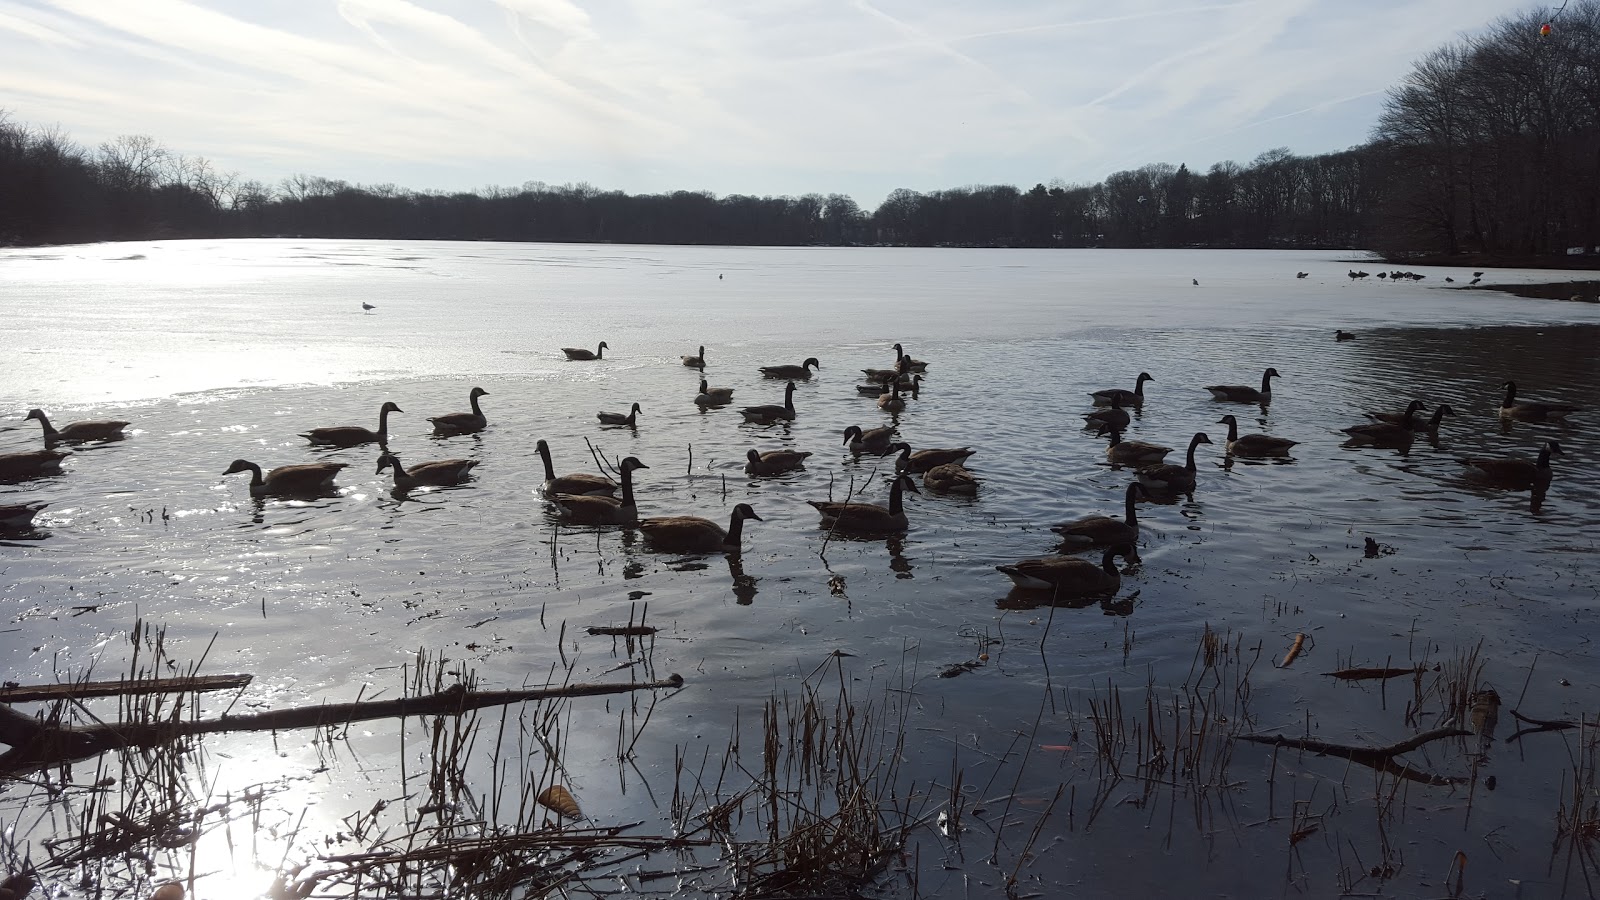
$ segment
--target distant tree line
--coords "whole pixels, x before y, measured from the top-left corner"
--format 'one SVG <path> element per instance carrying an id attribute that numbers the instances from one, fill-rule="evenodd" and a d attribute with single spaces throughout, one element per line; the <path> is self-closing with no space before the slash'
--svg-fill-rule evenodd
<path id="1" fill-rule="evenodd" d="M 1600 251 L 1600 0 L 1573 0 L 1545 36 L 1535 14 L 1503 19 L 1481 36 L 1457 41 L 1427 55 L 1389 96 L 1370 143 L 1341 152 L 1302 157 L 1277 148 L 1244 165 L 1222 161 L 1201 172 L 1162 163 L 1117 173 L 1094 185 L 972 186 L 924 193 L 897 189 L 869 214 L 847 195 L 755 196 L 686 191 L 638 195 L 579 185 L 551 186 L 538 182 L 459 193 L 412 191 L 392 185 L 359 185 L 301 174 L 270 186 L 171 152 L 147 136 L 125 136 L 88 151 L 58 131 L 20 125 L 0 110 L 0 245 L 182 237 L 252 236 L 759 245 L 856 244 L 1006 247 L 1372 247 L 1394 253 L 1469 253 L 1510 256 L 1556 255 L 1575 245 Z"/>

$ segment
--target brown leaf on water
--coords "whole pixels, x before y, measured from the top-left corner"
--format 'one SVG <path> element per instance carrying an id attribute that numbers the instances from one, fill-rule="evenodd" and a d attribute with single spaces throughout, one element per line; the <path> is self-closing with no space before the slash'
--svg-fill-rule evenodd
<path id="1" fill-rule="evenodd" d="M 1404 668 L 1400 667 L 1357 667 L 1338 670 L 1333 672 L 1324 673 L 1332 677 L 1349 680 L 1382 679 L 1415 675 L 1421 667 Z"/>
<path id="2" fill-rule="evenodd" d="M 538 803 L 567 818 L 579 819 L 583 818 L 580 806 L 570 792 L 564 787 L 560 785 L 551 785 L 542 791 L 536 798 Z"/>
<path id="3" fill-rule="evenodd" d="M 1307 637 L 1304 633 L 1297 633 L 1294 641 L 1291 647 L 1285 656 L 1280 667 L 1287 667 L 1292 664 L 1301 652 Z"/>

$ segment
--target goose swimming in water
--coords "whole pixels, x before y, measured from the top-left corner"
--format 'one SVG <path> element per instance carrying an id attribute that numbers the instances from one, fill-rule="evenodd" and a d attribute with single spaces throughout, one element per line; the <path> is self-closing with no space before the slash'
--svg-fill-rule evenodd
<path id="1" fill-rule="evenodd" d="M 536 451 L 541 458 L 546 478 L 540 488 L 548 495 L 562 494 L 579 495 L 598 495 L 611 496 L 619 486 L 609 479 L 601 476 L 589 474 L 569 474 L 558 478 L 554 473 L 550 449 L 546 440 L 540 438 L 536 444 Z"/>
<path id="2" fill-rule="evenodd" d="M 480 407 L 479 400 L 480 396 L 486 396 L 490 393 L 480 387 L 473 387 L 469 394 L 470 412 L 457 412 L 429 418 L 434 427 L 434 435 L 454 435 L 475 433 L 486 429 L 487 420 Z"/>
<path id="3" fill-rule="evenodd" d="M 29 411 L 24 420 L 38 420 L 42 426 L 44 439 L 47 447 L 59 443 L 72 443 L 88 441 L 106 441 L 121 440 L 124 436 L 123 431 L 130 423 L 126 421 L 114 420 L 84 421 L 70 423 L 58 429 L 53 427 L 43 410 L 36 408 Z"/>
<path id="4" fill-rule="evenodd" d="M 392 470 L 395 488 L 402 490 L 422 486 L 451 486 L 460 484 L 467 479 L 472 468 L 479 464 L 478 460 L 452 459 L 424 462 L 409 468 L 403 467 L 399 459 L 392 454 L 385 453 L 378 456 L 376 474 L 381 474 L 386 470 Z"/>
<path id="5" fill-rule="evenodd" d="M 1206 387 L 1215 400 L 1252 403 L 1269 403 L 1271 399 L 1271 378 L 1281 377 L 1276 368 L 1267 368 L 1263 374 L 1260 389 L 1237 385 L 1218 385 Z"/>
<path id="6" fill-rule="evenodd" d="M 743 522 L 747 520 L 763 521 L 748 503 L 739 503 L 732 510 L 729 527 L 725 530 L 708 519 L 691 516 L 652 517 L 639 520 L 638 527 L 653 550 L 671 552 L 718 552 L 738 553 L 741 548 Z"/>
<path id="7" fill-rule="evenodd" d="M 62 474 L 61 461 L 71 454 L 65 452 L 46 449 L 0 455 L 0 481 L 19 481 L 47 475 Z"/>
<path id="8" fill-rule="evenodd" d="M 348 464 L 328 462 L 288 465 L 272 469 L 264 475 L 259 465 L 243 459 L 237 459 L 221 474 L 226 475 L 249 471 L 252 475 L 249 490 L 252 496 L 259 497 L 271 495 L 317 495 L 333 490 L 335 477 Z"/>
<path id="9" fill-rule="evenodd" d="M 785 401 L 782 406 L 772 405 L 757 406 L 744 408 L 740 411 L 746 422 L 764 425 L 769 425 L 782 421 L 791 421 L 795 419 L 796 413 L 793 401 L 793 396 L 797 386 L 791 380 L 787 385 L 785 391 Z"/>
<path id="10" fill-rule="evenodd" d="M 633 523 L 637 518 L 637 509 L 633 492 L 633 472 L 638 469 L 650 468 L 635 457 L 630 456 L 623 459 L 619 466 L 622 482 L 622 495 L 621 499 L 595 494 L 574 495 L 570 494 L 557 494 L 550 498 L 558 508 L 563 518 L 578 524 L 597 525 L 624 525 Z"/>
<path id="11" fill-rule="evenodd" d="M 1050 591 L 1059 598 L 1079 598 L 1113 594 L 1121 587 L 1121 574 L 1115 564 L 1116 556 L 1132 556 L 1132 548 L 1124 545 L 1105 548 L 1099 564 L 1074 556 L 1059 556 L 1023 560 L 1012 564 L 996 566 L 997 570 L 1008 576 L 1017 588 L 1025 590 Z"/>
<path id="12" fill-rule="evenodd" d="M 1130 551 L 1127 556 L 1136 559 L 1136 547 L 1139 534 L 1136 506 L 1137 498 L 1149 496 L 1147 490 L 1137 480 L 1129 483 L 1125 493 L 1125 514 L 1122 520 L 1102 515 L 1092 515 L 1051 526 L 1051 530 L 1062 537 L 1059 552 L 1068 553 L 1098 547 L 1102 548 L 1119 545 L 1127 545 Z"/>
<path id="13" fill-rule="evenodd" d="M 758 367 L 764 377 L 777 379 L 808 380 L 812 377 L 812 368 L 820 370 L 820 364 L 816 357 L 807 357 L 800 366 L 788 365 L 782 365 Z"/>
<path id="14" fill-rule="evenodd" d="M 914 493 L 920 493 L 909 475 L 902 473 L 895 478 L 891 488 L 890 498 L 888 507 L 859 502 L 806 501 L 821 514 L 821 527 L 843 532 L 870 534 L 893 533 L 907 530 L 908 522 L 903 506 L 903 492 L 908 490 Z"/>
<path id="15" fill-rule="evenodd" d="M 1140 482 L 1148 491 L 1178 493 L 1190 491 L 1197 485 L 1197 470 L 1195 457 L 1196 449 L 1199 444 L 1211 444 L 1212 442 L 1204 432 L 1197 432 L 1193 437 L 1188 447 L 1185 465 L 1164 464 L 1141 467 L 1135 472 Z"/>
<path id="16" fill-rule="evenodd" d="M 1552 476 L 1551 455 L 1565 455 L 1559 442 L 1552 440 L 1542 445 L 1536 462 L 1521 458 L 1470 458 L 1462 460 L 1462 464 L 1468 468 L 1470 473 L 1485 481 L 1513 490 L 1534 490 L 1541 493 L 1548 489 Z"/>
<path id="17" fill-rule="evenodd" d="M 710 387 L 706 379 L 702 377 L 699 384 L 699 391 L 694 401 L 699 406 L 717 406 L 731 402 L 734 392 L 734 388 L 720 387 Z"/>
<path id="18" fill-rule="evenodd" d="M 1499 409 L 1499 416 L 1530 422 L 1562 421 L 1571 414 L 1584 411 L 1584 407 L 1572 404 L 1534 401 L 1520 401 L 1516 399 L 1517 387 L 1514 381 L 1506 381 L 1504 385 L 1505 395 Z"/>
<path id="19" fill-rule="evenodd" d="M 1281 456 L 1287 454 L 1298 442 L 1284 438 L 1258 434 L 1239 435 L 1236 417 L 1230 414 L 1222 417 L 1218 423 L 1228 425 L 1228 435 L 1225 448 L 1229 454 L 1247 457 L 1258 456 Z"/>
<path id="20" fill-rule="evenodd" d="M 387 442 L 388 432 L 387 420 L 390 413 L 399 413 L 404 412 L 391 400 L 381 406 L 379 416 L 379 428 L 375 431 L 359 426 L 338 426 L 315 428 L 299 435 L 313 444 L 341 447 L 352 447 L 374 442 L 384 446 Z"/>
<path id="21" fill-rule="evenodd" d="M 747 454 L 746 474 L 757 476 L 770 476 L 782 474 L 801 468 L 806 458 L 814 454 L 810 451 L 778 450 L 760 452 L 752 448 Z"/>
<path id="22" fill-rule="evenodd" d="M 1092 392 L 1093 404 L 1097 406 L 1110 406 L 1115 399 L 1124 407 L 1141 405 L 1144 398 L 1143 389 L 1145 382 L 1155 380 L 1148 372 L 1140 372 L 1136 380 L 1136 388 L 1131 391 L 1124 389 L 1109 389 Z"/>
<path id="23" fill-rule="evenodd" d="M 603 359 L 603 352 L 610 347 L 605 341 L 600 341 L 596 351 L 591 351 L 581 348 L 561 348 L 568 361 L 590 361 Z"/>
<path id="24" fill-rule="evenodd" d="M 698 349 L 697 354 L 692 356 L 686 355 L 681 357 L 682 365 L 688 367 L 697 368 L 702 370 L 706 367 L 705 356 L 705 348 L 702 344 Z"/>
<path id="25" fill-rule="evenodd" d="M 863 430 L 859 426 L 851 425 L 844 430 L 844 442 L 854 455 L 870 454 L 883 457 L 899 447 L 893 441 L 893 436 L 896 429 L 893 425 Z"/>
<path id="26" fill-rule="evenodd" d="M 910 445 L 902 442 L 895 446 L 901 452 L 896 461 L 896 469 L 901 472 L 924 473 L 937 466 L 953 463 L 964 464 L 966 460 L 978 451 L 971 448 L 927 448 L 913 452 Z"/>
<path id="27" fill-rule="evenodd" d="M 603 425 L 636 427 L 636 419 L 641 408 L 639 402 L 633 402 L 629 414 L 602 411 L 597 413 L 597 419 Z"/>

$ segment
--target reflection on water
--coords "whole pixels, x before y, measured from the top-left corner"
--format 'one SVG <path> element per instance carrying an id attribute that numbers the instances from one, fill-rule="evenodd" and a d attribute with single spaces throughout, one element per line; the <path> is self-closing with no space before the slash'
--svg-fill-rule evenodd
<path id="1" fill-rule="evenodd" d="M 893 324 L 866 310 L 867 325 L 791 323 L 782 347 L 718 326 L 677 325 L 645 354 L 616 336 L 602 362 L 556 363 L 561 343 L 593 345 L 589 334 L 539 335 L 522 368 L 367 376 L 341 385 L 205 392 L 92 413 L 134 421 L 129 440 L 78 449 L 63 475 L 0 488 L 0 504 L 48 499 L 32 534 L 0 536 L 9 680 L 38 681 L 85 662 L 103 634 L 139 616 L 169 624 L 173 644 L 216 642 L 212 657 L 274 684 L 274 700 L 346 699 L 418 646 L 451 647 L 491 683 L 523 684 L 558 652 L 530 620 L 591 624 L 623 618 L 634 601 L 671 629 L 656 664 L 690 679 L 672 709 L 711 723 L 763 698 L 787 665 L 844 650 L 867 666 L 888 665 L 909 645 L 928 659 L 967 659 L 974 627 L 1030 648 L 919 692 L 946 715 L 912 727 L 1006 733 L 1038 717 L 1040 691 L 1080 690 L 1113 678 L 1184 678 L 1201 625 L 1241 630 L 1274 647 L 1282 634 L 1316 633 L 1309 673 L 1263 669 L 1256 707 L 1264 722 L 1348 731 L 1349 698 L 1312 677 L 1337 649 L 1377 665 L 1419 643 L 1447 647 L 1484 638 L 1502 693 L 1537 653 L 1539 679 L 1593 687 L 1585 644 L 1600 612 L 1585 585 L 1600 580 L 1593 535 L 1600 524 L 1600 326 L 1363 327 L 1360 341 L 1334 343 L 1320 322 L 1149 328 L 1128 320 L 1092 330 L 1000 338 L 952 331 L 905 343 L 930 369 L 906 410 L 891 416 L 860 400 L 856 370 L 892 363 Z M 1127 568 L 1117 597 L 1055 603 L 1056 628 L 1043 632 L 1049 597 L 1010 595 L 994 564 L 1050 553 L 1058 542 L 1047 526 L 1082 511 L 1119 508 L 1131 470 L 1107 462 L 1105 441 L 1076 427 L 1089 393 L 1145 369 L 1154 376 L 1124 438 L 1181 448 L 1230 409 L 1244 430 L 1299 440 L 1291 458 L 1247 460 L 1201 444 L 1194 489 L 1141 507 L 1142 566 Z M 635 454 L 651 466 L 635 484 L 640 514 L 686 513 L 725 523 L 734 504 L 750 502 L 765 521 L 746 530 L 740 554 L 647 553 L 635 528 L 563 525 L 535 493 L 544 477 L 537 439 L 577 471 L 590 446 L 607 461 Z M 847 425 L 893 425 L 913 447 L 976 447 L 968 465 L 983 481 L 978 497 L 908 496 L 906 534 L 862 539 L 827 533 L 805 501 L 833 497 L 887 504 L 893 457 L 853 456 L 839 437 Z M 486 431 L 453 437 L 431 435 L 424 416 L 395 416 L 389 446 L 404 457 L 479 460 L 469 485 L 398 492 L 375 469 L 376 447 L 315 450 L 295 435 L 321 422 L 366 421 L 383 398 L 409 409 L 453 409 L 472 384 L 491 391 Z M 348 462 L 335 492 L 312 500 L 252 498 L 241 479 L 218 475 L 236 459 Z M 1342 449 L 1344 428 L 1415 398 L 1455 409 L 1437 431 L 1395 449 Z M 1534 499 L 1465 477 L 1463 457 L 1533 456 L 1550 437 L 1563 443 L 1547 494 Z M 797 420 L 765 427 L 743 423 L 737 409 L 782 396 L 756 366 L 816 354 L 823 367 L 796 388 Z M 1512 377 L 1529 397 L 1587 405 L 1569 424 L 1533 424 L 1499 419 L 1500 385 Z M 1218 404 L 1202 388 L 1276 367 L 1271 404 Z M 813 451 L 803 470 L 753 479 L 742 470 L 750 448 Z M 740 401 L 722 408 L 694 403 L 701 374 L 677 358 L 704 343 L 713 382 L 735 388 Z M 1474 798 L 1488 826 L 1545 820 L 1512 791 Z M 1089 892 L 1150 878 L 1103 859 L 1080 875 Z M 1112 808 L 1102 830 L 1072 837 L 1092 849 L 1136 827 L 1136 810 Z M 574 304 L 560 309 L 597 336 L 615 307 Z M 601 426 L 594 412 L 637 402 L 644 408 L 634 428 Z M 1042 317 L 1030 295 L 994 305 L 993 318 Z M 1486 866 L 1516 878 L 1536 854 L 1525 846 Z M 405 304 L 388 303 L 341 328 L 397 319 Z M 0 453 L 34 446 L 36 432 L 0 432 Z M 98 608 L 78 619 L 57 615 L 92 589 Z M 422 339 L 390 332 L 398 347 L 423 355 Z M 476 341 L 476 331 L 446 328 L 439 341 Z M 588 678 L 612 662 L 583 658 L 577 674 Z M 1020 791 L 1042 791 L 1049 775 L 1030 772 Z M 540 305 L 518 329 L 554 321 Z M 1216 888 L 1231 876 L 1200 873 L 1196 885 Z M 1056 873 L 1082 859 L 1038 863 Z M 947 774 L 930 749 L 921 761 Z"/>

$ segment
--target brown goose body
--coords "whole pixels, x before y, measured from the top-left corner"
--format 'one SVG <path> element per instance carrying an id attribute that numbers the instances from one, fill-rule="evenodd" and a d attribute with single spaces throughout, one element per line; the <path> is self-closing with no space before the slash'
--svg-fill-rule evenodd
<path id="1" fill-rule="evenodd" d="M 973 473 L 958 462 L 951 462 L 932 467 L 923 474 L 923 485 L 930 491 L 936 493 L 969 496 L 975 496 L 978 492 L 980 481 Z"/>
<path id="2" fill-rule="evenodd" d="M 748 504 L 741 503 L 735 506 L 731 514 L 729 527 L 725 530 L 709 519 L 691 516 L 652 517 L 639 520 L 638 527 L 647 542 L 653 549 L 671 552 L 739 552 L 742 540 L 742 525 L 745 520 L 763 521 Z"/>
<path id="3" fill-rule="evenodd" d="M 717 406 L 731 402 L 734 392 L 733 388 L 709 386 L 707 380 L 702 377 L 699 384 L 699 391 L 695 399 L 696 404 L 702 406 Z"/>
<path id="4" fill-rule="evenodd" d="M 1172 448 L 1140 441 L 1122 441 L 1120 431 L 1109 430 L 1109 445 L 1106 451 L 1107 458 L 1113 463 L 1121 465 L 1144 465 L 1161 463 Z"/>
<path id="5" fill-rule="evenodd" d="M 809 357 L 800 365 L 782 365 L 762 367 L 758 367 L 762 375 L 767 378 L 797 380 L 810 380 L 813 368 L 820 370 L 820 362 L 814 357 Z"/>
<path id="6" fill-rule="evenodd" d="M 1090 393 L 1095 406 L 1107 406 L 1112 405 L 1114 401 L 1119 401 L 1123 407 L 1141 405 L 1144 399 L 1143 390 L 1144 383 L 1155 379 L 1147 372 L 1142 372 L 1137 376 L 1135 389 L 1131 391 L 1124 389 L 1107 389 Z"/>
<path id="7" fill-rule="evenodd" d="M 752 449 L 748 451 L 745 472 L 750 475 L 763 476 L 779 475 L 802 467 L 806 458 L 814 454 L 808 451 L 778 450 L 762 452 Z"/>
<path id="8" fill-rule="evenodd" d="M 221 474 L 226 475 L 249 471 L 252 476 L 249 489 L 252 496 L 283 495 L 316 495 L 332 490 L 336 476 L 347 464 L 329 462 L 289 465 L 275 468 L 264 475 L 260 466 L 247 460 L 237 459 Z"/>
<path id="9" fill-rule="evenodd" d="M 23 480 L 46 475 L 62 474 L 61 461 L 71 454 L 65 452 L 46 449 L 0 455 L 0 480 Z"/>
<path id="10" fill-rule="evenodd" d="M 30 528 L 37 513 L 43 510 L 48 504 L 44 503 L 0 504 L 0 529 L 23 530 Z"/>
<path id="11" fill-rule="evenodd" d="M 920 493 L 909 475 L 901 474 L 896 477 L 891 488 L 889 503 L 887 507 L 867 503 L 853 502 L 807 501 L 821 514 L 821 526 L 835 531 L 866 534 L 894 533 L 908 530 L 908 520 L 903 507 L 903 491 L 908 490 L 914 493 Z"/>
<path id="12" fill-rule="evenodd" d="M 536 442 L 536 450 L 542 461 L 545 477 L 542 488 L 547 495 L 567 494 L 572 495 L 600 495 L 609 496 L 615 493 L 618 487 L 617 483 L 605 477 L 589 474 L 571 474 L 559 477 L 555 475 L 550 451 L 547 441 L 541 439 Z"/>
<path id="13" fill-rule="evenodd" d="M 562 517 L 577 524 L 600 525 L 620 525 L 631 524 L 637 520 L 637 509 L 633 493 L 632 474 L 636 469 L 649 468 L 635 457 L 630 456 L 623 459 L 620 465 L 622 494 L 621 499 L 595 494 L 578 495 L 556 494 L 551 498 L 561 512 Z"/>
<path id="14" fill-rule="evenodd" d="M 1509 381 L 1504 383 L 1505 395 L 1498 412 L 1503 417 L 1532 422 L 1559 421 L 1566 419 L 1571 414 L 1584 411 L 1584 407 L 1573 404 L 1532 401 L 1520 401 L 1516 399 L 1517 388 L 1515 382 Z"/>
<path id="15" fill-rule="evenodd" d="M 1356 339 L 1356 335 L 1339 329 L 1340 330 L 1336 330 L 1335 337 L 1336 342 L 1343 342 Z"/>
<path id="16" fill-rule="evenodd" d="M 884 456 L 898 448 L 893 439 L 895 429 L 893 425 L 864 430 L 857 426 L 851 425 L 844 430 L 844 442 L 854 455 L 868 454 L 878 456 Z"/>
<path id="17" fill-rule="evenodd" d="M 1418 412 L 1429 409 L 1422 400 L 1413 400 L 1408 405 L 1404 411 L 1385 411 L 1365 414 L 1366 418 L 1376 422 L 1401 425 L 1415 422 L 1414 416 Z"/>
<path id="18" fill-rule="evenodd" d="M 781 421 L 791 421 L 795 419 L 796 413 L 793 401 L 793 396 L 797 386 L 791 380 L 787 385 L 785 391 L 785 401 L 782 406 L 768 405 L 743 408 L 741 413 L 746 422 L 764 425 L 769 425 Z"/>
<path id="19" fill-rule="evenodd" d="M 486 429 L 487 420 L 481 409 L 478 398 L 490 393 L 480 387 L 473 387 L 469 394 L 470 412 L 451 413 L 428 419 L 433 425 L 435 435 L 450 435 L 475 433 Z"/>
<path id="20" fill-rule="evenodd" d="M 52 426 L 45 413 L 40 409 L 29 410 L 25 420 L 38 420 L 41 424 L 46 446 L 51 446 L 57 443 L 66 443 L 121 440 L 124 436 L 123 431 L 130 423 L 125 421 L 111 420 L 85 421 L 70 423 L 58 429 Z"/>
<path id="21" fill-rule="evenodd" d="M 393 401 L 384 403 L 380 409 L 379 426 L 376 431 L 359 426 L 337 426 L 316 428 L 299 435 L 314 444 L 342 447 L 352 447 L 374 442 L 382 445 L 387 443 L 388 432 L 387 419 L 391 412 L 404 412 Z"/>
<path id="22" fill-rule="evenodd" d="M 582 348 L 561 348 L 568 361 L 590 361 L 603 359 L 603 352 L 610 347 L 605 341 L 600 341 L 595 352 Z"/>
<path id="23" fill-rule="evenodd" d="M 472 468 L 479 464 L 479 460 L 451 459 L 423 462 L 407 468 L 394 455 L 385 453 L 378 458 L 376 474 L 380 474 L 387 469 L 392 469 L 395 487 L 402 489 L 424 486 L 445 486 L 458 485 L 467 479 Z"/>
<path id="24" fill-rule="evenodd" d="M 1228 436 L 1225 448 L 1229 454 L 1247 457 L 1274 456 L 1283 456 L 1299 443 L 1289 439 L 1259 434 L 1239 435 L 1236 417 L 1230 414 L 1223 417 L 1218 423 L 1228 425 Z"/>
<path id="25" fill-rule="evenodd" d="M 889 382 L 890 391 L 880 395 L 877 400 L 877 404 L 880 408 L 890 412 L 900 412 L 905 410 L 906 402 L 900 391 L 899 381 Z"/>
<path id="26" fill-rule="evenodd" d="M 1386 422 L 1375 422 L 1343 429 L 1342 432 L 1348 435 L 1347 444 L 1351 446 L 1368 446 L 1386 448 L 1401 448 L 1408 447 L 1414 439 L 1417 432 L 1415 414 L 1415 409 L 1408 409 L 1408 419 L 1403 425 Z M 1413 401 L 1413 406 L 1417 405 L 1418 401 Z"/>
<path id="27" fill-rule="evenodd" d="M 1271 401 L 1271 387 L 1270 378 L 1281 377 L 1275 368 L 1267 368 L 1263 375 L 1260 389 L 1238 385 L 1221 385 L 1207 386 L 1205 389 L 1211 392 L 1213 399 L 1232 402 L 1267 403 Z"/>
<path id="28" fill-rule="evenodd" d="M 897 343 L 892 346 L 896 353 L 896 368 L 905 372 L 920 373 L 925 373 L 928 365 L 927 361 L 917 360 L 905 353 L 902 344 Z"/>
<path id="29" fill-rule="evenodd" d="M 913 451 L 908 443 L 899 443 L 897 449 L 901 452 L 896 461 L 896 469 L 901 472 L 924 473 L 937 466 L 953 463 L 962 464 L 978 451 L 971 448 L 929 448 Z"/>
<path id="30" fill-rule="evenodd" d="M 1000 565 L 995 568 L 1009 577 L 1017 588 L 1027 590 L 1049 591 L 1061 598 L 1088 597 L 1113 594 L 1121 587 L 1121 574 L 1115 566 L 1115 557 L 1131 555 L 1131 548 L 1123 546 L 1105 548 L 1100 564 L 1075 556 L 1058 556 L 1024 560 L 1008 565 Z"/>
<path id="31" fill-rule="evenodd" d="M 1473 474 L 1485 481 L 1513 490 L 1545 490 L 1552 479 L 1551 455 L 1565 455 L 1558 441 L 1548 441 L 1541 449 L 1536 461 L 1522 458 L 1469 458 L 1461 461 Z"/>
<path id="32" fill-rule="evenodd" d="M 705 357 L 705 348 L 702 344 L 698 349 L 697 354 L 692 356 L 686 355 L 681 357 L 682 365 L 688 367 L 695 368 L 703 370 L 706 366 Z"/>
<path id="33" fill-rule="evenodd" d="M 1169 464 L 1146 466 L 1138 469 L 1136 473 L 1140 483 L 1148 490 L 1154 492 L 1185 492 L 1195 488 L 1197 471 L 1195 455 L 1197 445 L 1213 443 L 1204 432 L 1198 432 L 1192 438 L 1187 451 L 1186 462 L 1184 466 Z"/>
<path id="34" fill-rule="evenodd" d="M 603 425 L 636 427 L 636 420 L 641 408 L 639 403 L 633 402 L 629 413 L 625 415 L 621 413 L 601 411 L 597 413 L 597 419 Z"/>
<path id="35" fill-rule="evenodd" d="M 1084 415 L 1086 428 L 1101 428 L 1117 431 L 1125 430 L 1131 422 L 1131 416 L 1124 407 L 1121 397 L 1112 397 L 1109 408 L 1095 411 Z"/>
<path id="36" fill-rule="evenodd" d="M 1122 520 L 1102 515 L 1091 515 L 1052 526 L 1051 530 L 1062 537 L 1059 552 L 1066 553 L 1097 547 L 1102 548 L 1125 544 L 1131 549 L 1137 546 L 1139 533 L 1136 506 L 1138 497 L 1148 495 L 1146 490 L 1138 481 L 1129 483 L 1125 493 L 1125 514 Z"/>

